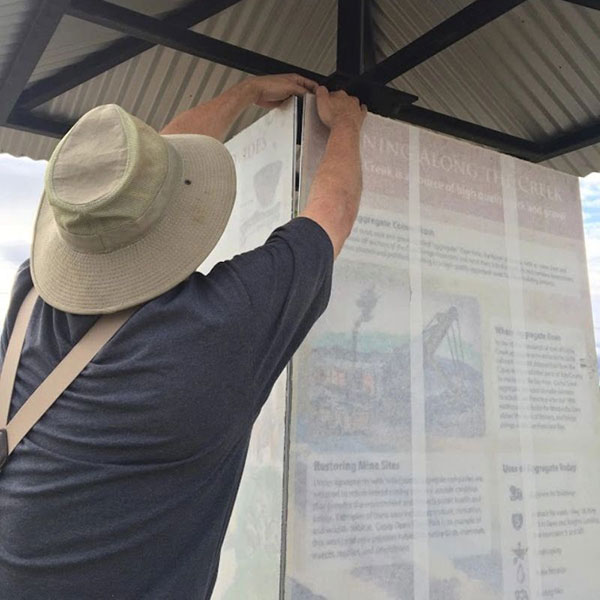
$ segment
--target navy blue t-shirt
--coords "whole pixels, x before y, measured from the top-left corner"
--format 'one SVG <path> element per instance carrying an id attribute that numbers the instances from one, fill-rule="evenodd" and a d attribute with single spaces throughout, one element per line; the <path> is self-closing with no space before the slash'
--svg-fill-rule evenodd
<path id="1" fill-rule="evenodd" d="M 253 424 L 275 381 L 329 301 L 334 249 L 325 231 L 314 221 L 300 216 L 274 231 L 263 246 L 216 265 L 207 276 L 197 272 L 167 292 L 141 306 L 18 445 L 0 474 L 0 598 L 14 600 L 109 600 L 202 600 L 210 597 L 217 573 L 221 545 L 238 489 Z M 98 316 L 65 314 L 38 299 L 28 328 L 10 410 L 10 418 L 95 321 Z M 19 269 L 1 340 L 0 359 L 2 363 L 18 309 L 32 285 L 28 260 Z"/>

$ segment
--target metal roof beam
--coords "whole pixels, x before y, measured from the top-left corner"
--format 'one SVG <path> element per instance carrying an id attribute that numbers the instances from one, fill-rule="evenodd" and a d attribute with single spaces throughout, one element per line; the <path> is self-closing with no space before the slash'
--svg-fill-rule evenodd
<path id="1" fill-rule="evenodd" d="M 370 111 L 381 115 L 393 117 L 398 111 L 418 100 L 417 96 L 377 83 L 362 81 L 360 76 L 364 69 L 375 65 L 375 47 L 373 38 L 370 0 L 338 0 L 337 45 L 337 59 L 336 70 L 327 77 L 323 83 L 330 90 L 342 89 L 357 97 L 368 106 Z"/>
<path id="2" fill-rule="evenodd" d="M 126 37 L 112 43 L 106 48 L 93 53 L 76 63 L 65 67 L 56 73 L 32 84 L 20 95 L 17 104 L 21 109 L 30 109 L 40 105 L 58 96 L 153 47 L 152 43 L 132 37 Z M 190 4 L 169 14 L 160 21 L 178 27 L 189 28 L 238 3 L 241 0 L 204 0 L 200 2 L 193 0 Z"/>
<path id="3" fill-rule="evenodd" d="M 542 145 L 544 154 L 541 160 L 548 160 L 567 153 L 581 149 L 600 142 L 600 121 L 585 127 L 575 129 L 565 134 L 560 135 Z"/>
<path id="4" fill-rule="evenodd" d="M 373 0 L 366 0 L 364 10 L 363 50 L 364 69 L 370 69 L 376 65 L 376 47 L 374 26 L 372 6 Z"/>
<path id="5" fill-rule="evenodd" d="M 600 0 L 565 0 L 571 3 L 575 4 L 592 9 L 600 10 Z"/>
<path id="6" fill-rule="evenodd" d="M 322 83 L 331 91 L 342 89 L 348 93 L 359 98 L 360 102 L 366 104 L 369 111 L 386 117 L 396 118 L 401 110 L 417 101 L 418 97 L 412 94 L 380 84 L 350 78 L 335 71 Z"/>
<path id="7" fill-rule="evenodd" d="M 291 64 L 185 29 L 170 24 L 152 17 L 100 0 L 73 0 L 68 10 L 69 15 L 142 39 L 153 44 L 161 45 L 223 65 L 253 74 L 270 74 L 295 72 L 320 82 L 324 81 L 324 76 Z"/>
<path id="8" fill-rule="evenodd" d="M 543 149 L 542 145 L 536 142 L 520 138 L 492 129 L 417 106 L 411 106 L 404 109 L 397 114 L 396 118 L 410 123 L 487 146 L 526 160 L 537 162 L 544 160 Z"/>
<path id="9" fill-rule="evenodd" d="M 336 72 L 342 74 L 350 76 L 360 75 L 364 71 L 365 43 L 365 5 L 367 0 L 338 0 L 337 7 L 337 47 Z"/>
<path id="10" fill-rule="evenodd" d="M 472 3 L 384 60 L 371 69 L 362 74 L 362 78 L 366 80 L 386 83 L 392 80 L 420 64 L 524 2 L 526 0 L 477 0 Z"/>
<path id="11" fill-rule="evenodd" d="M 70 0 L 40 0 L 32 15 L 28 18 L 29 28 L 21 38 L 21 44 L 16 56 L 12 57 L 7 75 L 0 84 L 0 124 L 4 124 L 18 100 L 20 94 L 26 85 L 40 58 L 53 35 L 67 8 Z"/>
<path id="12" fill-rule="evenodd" d="M 535 163 L 547 160 L 600 142 L 600 123 L 575 130 L 543 144 L 523 139 L 495 130 L 423 108 L 414 106 L 397 109 L 397 97 L 391 96 L 388 102 L 389 111 L 381 111 L 384 115 L 429 129 L 490 147 L 503 152 Z M 59 121 L 43 116 L 17 110 L 13 112 L 5 126 L 19 130 L 61 139 L 76 121 Z"/>
<path id="13" fill-rule="evenodd" d="M 391 105 L 394 100 L 390 100 L 390 112 L 384 114 L 396 119 L 487 146 L 532 162 L 541 162 L 600 142 L 600 123 L 573 130 L 543 144 L 520 138 L 417 106 L 408 106 L 402 109 L 392 110 Z M 5 126 L 15 129 L 56 138 L 62 138 L 76 121 L 60 121 L 23 111 L 16 110 L 11 115 Z"/>
<path id="14" fill-rule="evenodd" d="M 11 114 L 8 119 L 6 126 L 10 128 L 55 138 L 62 138 L 75 123 L 66 121 L 57 121 L 48 117 L 36 115 L 25 111 L 14 110 Z"/>

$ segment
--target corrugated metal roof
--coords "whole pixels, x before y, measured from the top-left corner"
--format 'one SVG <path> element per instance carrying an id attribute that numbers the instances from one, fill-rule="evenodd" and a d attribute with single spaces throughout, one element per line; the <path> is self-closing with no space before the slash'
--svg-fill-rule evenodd
<path id="1" fill-rule="evenodd" d="M 600 12 L 558 0 L 531 0 L 392 82 L 394 86 L 419 95 L 418 105 L 524 137 L 539 140 L 600 118 Z M 74 119 L 100 103 L 115 102 L 159 129 L 178 112 L 210 98 L 244 77 L 241 72 L 164 48 L 153 48 L 39 107 L 41 113 Z M 199 32 L 327 75 L 335 69 L 336 25 L 336 0 L 244 0 L 193 28 Z M 373 15 L 377 58 L 381 60 L 469 4 L 471 0 L 373 0 Z M 32 78 L 42 78 L 121 37 L 109 30 L 64 17 Z M 0 127 L 0 151 L 46 159 L 58 141 Z M 551 160 L 546 166 L 582 175 L 600 169 L 600 144 Z M 187 2 L 121 0 L 116 3 L 154 16 Z M 261 108 L 249 109 L 234 126 L 232 134 L 247 126 L 264 112 Z M 7 7 L 17 3 L 0 0 L 0 22 Z"/>
<path id="2" fill-rule="evenodd" d="M 162 47 L 155 47 L 39 107 L 40 111 L 58 118 L 76 118 L 95 106 L 114 101 L 155 127 L 160 128 L 176 114 L 213 97 L 245 77 L 245 73 Z M 335 62 L 336 6 L 334 2 L 302 2 L 291 12 L 289 1 L 271 0 L 245 0 L 192 28 L 195 31 L 314 70 L 321 64 L 327 65 L 324 74 L 334 69 Z M 25 155 L 38 159 L 48 157 L 58 140 L 0 127 L 0 152 L 9 152 L 14 155 Z M 34 74 L 47 69 L 48 61 L 73 60 L 82 57 L 63 41 L 68 38 L 65 28 L 57 31 Z M 232 128 L 232 135 L 250 124 L 266 111 L 259 108 L 250 108 Z M 121 5 L 134 8 L 133 3 L 121 1 Z M 176 2 L 169 6 L 175 8 Z"/>
<path id="3" fill-rule="evenodd" d="M 600 119 L 600 12 L 574 5 L 562 0 L 545 0 L 525 3 L 394 81 L 394 86 L 420 96 L 419 105 L 522 137 L 539 140 Z M 421 2 L 407 3 L 400 22 L 396 1 L 380 0 L 376 5 L 377 39 L 385 56 L 409 41 L 413 32 L 420 34 L 435 12 L 439 21 L 462 8 L 467 3 L 449 0 L 443 3 L 429 3 L 430 17 L 424 20 Z M 600 145 L 548 161 L 547 166 L 580 174 L 600 170 Z"/>
<path id="4" fill-rule="evenodd" d="M 35 0 L 0 0 L 0 81 L 3 79 L 12 59 L 12 57 L 19 47 L 19 41 L 23 33 L 27 26 L 27 17 L 35 7 Z"/>

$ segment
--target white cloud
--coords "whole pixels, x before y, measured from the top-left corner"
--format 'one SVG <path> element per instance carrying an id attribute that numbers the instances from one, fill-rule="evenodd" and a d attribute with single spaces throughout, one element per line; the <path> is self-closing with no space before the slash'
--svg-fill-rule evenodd
<path id="1" fill-rule="evenodd" d="M 591 173 L 584 178 L 580 178 L 580 186 L 582 197 L 587 199 L 587 202 L 592 201 L 596 201 L 600 199 L 600 173 Z"/>
<path id="2" fill-rule="evenodd" d="M 588 272 L 591 296 L 593 318 L 595 326 L 595 335 L 597 351 L 600 357 L 600 237 L 600 183 L 600 173 L 592 173 L 586 177 L 580 179 L 580 187 L 583 213 Z"/>
<path id="3" fill-rule="evenodd" d="M 11 290 L 17 268 L 29 255 L 34 219 L 43 188 L 43 178 L 47 161 L 34 161 L 28 158 L 16 158 L 6 154 L 0 154 L 0 316 L 0 323 L 2 323 L 7 309 Z"/>
<path id="4" fill-rule="evenodd" d="M 597 215 L 592 211 L 587 210 L 583 209 L 582 211 L 584 222 L 590 222 L 594 221 L 597 217 Z"/>
<path id="5" fill-rule="evenodd" d="M 600 213 L 593 208 L 600 207 L 600 173 L 593 173 L 584 178 L 580 178 L 580 185 L 586 242 L 587 259 L 592 293 L 596 292 L 600 293 Z"/>
<path id="6" fill-rule="evenodd" d="M 27 158 L 15 158 L 6 154 L 0 154 L 0 171 L 2 184 L 0 188 L 0 239 L 2 243 L 2 256 L 5 260 L 22 262 L 28 256 L 28 250 L 25 249 L 31 240 L 34 219 L 36 211 L 43 188 L 43 178 L 47 161 L 34 161 Z"/>

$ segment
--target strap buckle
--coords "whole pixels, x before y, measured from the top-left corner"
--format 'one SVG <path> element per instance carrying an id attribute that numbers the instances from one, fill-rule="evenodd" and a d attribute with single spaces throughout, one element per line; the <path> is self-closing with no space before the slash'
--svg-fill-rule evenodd
<path id="1" fill-rule="evenodd" d="M 0 431 L 0 471 L 6 463 L 8 458 L 8 436 L 6 428 L 1 428 Z"/>

